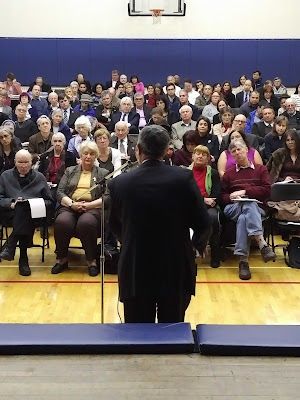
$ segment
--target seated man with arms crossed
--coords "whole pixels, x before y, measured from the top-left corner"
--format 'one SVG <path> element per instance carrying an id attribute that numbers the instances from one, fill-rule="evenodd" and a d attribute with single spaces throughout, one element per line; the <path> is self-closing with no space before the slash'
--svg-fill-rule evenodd
<path id="1" fill-rule="evenodd" d="M 236 161 L 236 165 L 226 171 L 222 180 L 222 201 L 225 205 L 224 211 L 224 215 L 228 218 L 236 222 L 236 244 L 234 254 L 239 256 L 240 260 L 239 265 L 239 277 L 243 280 L 247 280 L 251 278 L 251 274 L 248 261 L 251 239 L 254 236 L 260 249 L 263 261 L 267 262 L 275 259 L 276 255 L 268 246 L 263 237 L 262 218 L 266 214 L 261 205 L 267 202 L 271 192 L 271 186 L 268 172 L 265 166 L 250 162 L 247 156 L 247 145 L 243 142 L 238 140 L 232 142 L 229 146 L 229 150 L 232 156 Z M 261 203 L 254 201 L 242 201 L 246 196 L 250 199 L 255 199 Z"/>

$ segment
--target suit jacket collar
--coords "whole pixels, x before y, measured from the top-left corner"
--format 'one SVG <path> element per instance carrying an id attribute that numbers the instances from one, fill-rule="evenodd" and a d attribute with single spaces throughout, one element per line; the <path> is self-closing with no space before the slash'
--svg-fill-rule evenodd
<path id="1" fill-rule="evenodd" d="M 162 161 L 155 159 L 146 159 L 148 160 L 144 160 L 142 164 L 139 165 L 139 168 L 156 167 L 161 167 L 165 166 L 163 162 L 164 161 Z"/>

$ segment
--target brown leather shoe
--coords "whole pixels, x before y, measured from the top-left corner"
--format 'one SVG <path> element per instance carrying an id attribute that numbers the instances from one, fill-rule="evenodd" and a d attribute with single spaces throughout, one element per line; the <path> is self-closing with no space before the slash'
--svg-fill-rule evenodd
<path id="1" fill-rule="evenodd" d="M 239 266 L 239 278 L 242 280 L 247 280 L 251 279 L 251 271 L 250 273 L 249 263 L 244 261 L 240 261 Z"/>

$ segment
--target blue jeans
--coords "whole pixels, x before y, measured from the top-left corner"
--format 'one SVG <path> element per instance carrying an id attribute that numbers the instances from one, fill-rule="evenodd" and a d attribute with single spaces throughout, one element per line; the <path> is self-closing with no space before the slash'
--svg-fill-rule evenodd
<path id="1" fill-rule="evenodd" d="M 257 203 L 253 202 L 235 202 L 237 203 L 227 205 L 224 210 L 224 215 L 232 220 L 236 223 L 236 244 L 234 254 L 242 256 L 248 256 L 250 250 L 251 236 L 261 235 L 263 234 L 262 223 L 262 219 L 265 215 L 264 210 L 259 207 Z"/>

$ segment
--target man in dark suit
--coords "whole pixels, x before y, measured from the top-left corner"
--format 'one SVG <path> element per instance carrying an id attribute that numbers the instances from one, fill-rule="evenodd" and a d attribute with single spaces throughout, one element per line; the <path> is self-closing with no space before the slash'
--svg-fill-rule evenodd
<path id="1" fill-rule="evenodd" d="M 259 144 L 262 145 L 265 143 L 265 137 L 268 133 L 272 132 L 275 116 L 275 112 L 273 108 L 269 107 L 265 107 L 263 110 L 263 120 L 259 122 L 253 124 L 251 130 L 251 134 L 258 136 Z"/>
<path id="2" fill-rule="evenodd" d="M 116 88 L 116 86 L 119 82 L 120 84 L 119 77 L 119 71 L 117 70 L 113 70 L 111 74 L 112 78 L 111 80 L 107 81 L 106 80 L 105 89 L 108 89 L 112 87 L 112 88 Z"/>
<path id="3" fill-rule="evenodd" d="M 59 106 L 62 110 L 63 114 L 63 120 L 70 128 L 72 133 L 75 128 L 75 122 L 77 118 L 81 115 L 79 111 L 75 111 L 75 110 L 71 108 L 69 99 L 68 98 L 65 94 L 59 94 L 58 98 L 59 102 Z"/>
<path id="4" fill-rule="evenodd" d="M 174 323 L 183 321 L 186 310 L 195 291 L 196 269 L 193 248 L 189 229 L 194 230 L 193 243 L 199 252 L 203 252 L 210 234 L 211 222 L 199 190 L 190 170 L 165 165 L 162 161 L 169 144 L 169 135 L 165 129 L 156 125 L 144 127 L 140 134 L 136 152 L 140 166 L 134 170 L 112 180 L 109 184 L 111 199 L 110 227 L 122 244 L 122 248 L 119 264 L 119 296 L 124 305 L 125 322 L 138 322 L 153 323 L 157 312 L 158 322 Z"/>
<path id="5" fill-rule="evenodd" d="M 173 103 L 172 107 L 171 105 L 171 109 L 176 115 L 176 117 L 179 122 L 180 119 L 180 115 L 179 111 L 182 106 L 187 105 L 191 107 L 192 109 L 192 119 L 193 121 L 197 121 L 200 115 L 200 113 L 198 109 L 195 105 L 190 104 L 188 100 L 188 94 L 186 90 L 182 89 L 179 94 L 179 103 Z"/>
<path id="6" fill-rule="evenodd" d="M 252 84 L 251 80 L 246 80 L 244 84 L 244 90 L 241 92 L 237 93 L 236 98 L 236 107 L 239 108 L 250 100 L 250 96 L 252 89 Z"/>
<path id="7" fill-rule="evenodd" d="M 134 101 L 135 107 L 133 107 L 132 111 L 134 114 L 137 113 L 140 115 L 139 124 L 138 128 L 141 129 L 148 123 L 151 117 L 151 113 L 152 109 L 150 106 L 144 104 L 144 97 L 142 93 L 135 93 L 134 97 Z"/>
<path id="8" fill-rule="evenodd" d="M 289 129 L 295 129 L 299 131 L 300 129 L 300 112 L 298 111 L 296 111 L 296 104 L 294 99 L 290 99 L 290 98 L 286 100 L 285 106 L 286 110 L 282 115 L 286 116 L 288 120 L 288 125 Z"/>
<path id="9" fill-rule="evenodd" d="M 251 112 L 257 109 L 260 98 L 260 96 L 258 92 L 257 91 L 253 91 L 250 96 L 250 100 L 246 103 L 243 104 L 240 108 L 239 112 L 247 117 L 249 116 L 250 112 Z"/>
<path id="10" fill-rule="evenodd" d="M 125 121 L 118 121 L 115 126 L 115 134 L 111 138 L 111 147 L 118 149 L 121 153 L 121 157 L 124 162 L 128 160 L 132 161 L 136 161 L 135 149 L 136 147 L 137 141 L 133 136 L 128 135 L 129 129 Z"/>
<path id="11" fill-rule="evenodd" d="M 120 111 L 115 113 L 111 115 L 111 121 L 108 127 L 109 132 L 114 132 L 115 126 L 115 124 L 119 121 L 124 121 L 126 122 L 129 129 L 129 133 L 132 134 L 138 134 L 139 132 L 138 126 L 139 126 L 140 115 L 132 110 L 133 105 L 132 101 L 129 97 L 125 97 L 121 99 L 120 106 Z"/>

